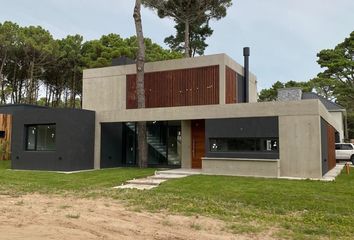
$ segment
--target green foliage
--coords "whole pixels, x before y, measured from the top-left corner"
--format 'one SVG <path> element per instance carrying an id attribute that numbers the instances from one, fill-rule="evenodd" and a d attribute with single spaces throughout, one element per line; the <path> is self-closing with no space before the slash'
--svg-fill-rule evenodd
<path id="1" fill-rule="evenodd" d="M 354 63 L 354 30 L 348 38 L 347 38 L 333 49 L 326 49 L 318 53 L 318 64 L 325 70 L 318 74 L 317 78 L 312 81 L 316 82 L 320 86 L 322 95 L 330 99 L 335 99 L 336 102 L 347 109 L 348 115 L 348 122 L 349 138 L 354 138 Z"/>
<path id="2" fill-rule="evenodd" d="M 110 66 L 113 58 L 117 58 L 121 56 L 125 56 L 136 60 L 138 47 L 137 46 L 137 40 L 135 36 L 125 39 L 116 34 L 103 35 L 100 40 L 94 40 L 84 43 L 82 52 L 84 61 L 86 67 L 90 68 L 103 67 Z M 180 53 L 164 49 L 157 44 L 152 42 L 151 39 L 145 38 L 146 54 L 146 61 L 148 62 L 164 60 L 180 58 L 183 56 Z"/>
<path id="3" fill-rule="evenodd" d="M 209 26 L 209 20 L 219 20 L 227 15 L 227 10 L 232 4 L 232 0 L 169 0 L 165 1 L 159 0 L 143 0 L 143 5 L 149 8 L 157 11 L 157 15 L 161 18 L 167 17 L 172 18 L 175 22 L 176 36 L 170 36 L 165 39 L 165 43 L 169 45 L 171 49 L 182 52 L 182 50 L 186 51 L 188 45 L 189 52 L 189 56 L 193 56 L 196 54 L 202 55 L 208 45 L 206 43 L 206 38 L 212 35 L 213 31 Z M 189 29 L 188 33 L 189 37 L 185 37 L 186 29 Z"/>
<path id="4" fill-rule="evenodd" d="M 76 192 L 84 195 L 90 191 L 99 191 L 103 189 L 107 190 L 120 185 L 126 181 L 135 178 L 145 177 L 154 174 L 155 169 L 122 168 L 91 171 L 73 174 L 66 174 L 49 172 L 31 171 L 9 171 L 11 161 L 0 161 L 0 195 L 5 193 L 12 194 L 39 193 L 47 193 L 52 194 L 57 193 Z"/>
<path id="5" fill-rule="evenodd" d="M 190 51 L 189 55 L 194 57 L 196 54 L 203 55 L 205 50 L 208 45 L 206 42 L 206 38 L 211 36 L 213 32 L 208 23 L 209 22 L 204 22 L 200 21 L 200 22 L 194 24 L 190 26 L 190 35 L 189 33 L 190 41 Z M 184 48 L 185 26 L 182 22 L 178 22 L 175 26 L 176 32 L 175 36 L 172 35 L 164 39 L 164 41 L 171 49 L 179 52 L 183 52 Z"/>
<path id="6" fill-rule="evenodd" d="M 136 37 L 122 38 L 116 34 L 110 34 L 102 36 L 99 40 L 95 40 L 84 42 L 82 36 L 78 35 L 68 36 L 62 39 L 54 39 L 48 31 L 39 26 L 21 27 L 14 23 L 10 22 L 5 22 L 0 25 L 0 97 L 1 103 L 29 103 L 57 107 L 81 107 L 82 83 L 82 70 L 86 68 L 103 67 L 110 66 L 112 59 L 122 56 L 127 56 L 134 60 L 137 53 L 137 44 Z M 160 46 L 149 39 L 145 39 L 146 47 L 146 61 L 155 61 L 180 58 L 183 55 L 175 51 L 164 49 Z M 45 90 L 45 97 L 39 98 L 39 93 L 40 89 Z"/>

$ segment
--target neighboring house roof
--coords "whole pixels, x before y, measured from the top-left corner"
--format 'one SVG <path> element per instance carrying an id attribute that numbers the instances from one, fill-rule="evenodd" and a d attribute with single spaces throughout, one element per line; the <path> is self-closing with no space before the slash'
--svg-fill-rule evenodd
<path id="1" fill-rule="evenodd" d="M 112 66 L 117 66 L 124 65 L 135 64 L 135 61 L 125 56 L 120 56 L 122 57 L 112 59 Z"/>
<path id="2" fill-rule="evenodd" d="M 303 92 L 302 95 L 302 99 L 319 99 L 329 112 L 330 111 L 345 111 L 345 108 L 344 108 L 336 103 L 333 102 L 315 93 L 311 92 Z"/>

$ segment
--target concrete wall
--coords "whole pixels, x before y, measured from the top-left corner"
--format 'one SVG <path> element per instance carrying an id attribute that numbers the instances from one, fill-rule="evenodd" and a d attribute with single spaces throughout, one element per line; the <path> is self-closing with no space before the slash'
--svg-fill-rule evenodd
<path id="1" fill-rule="evenodd" d="M 202 172 L 206 174 L 226 175 L 239 176 L 244 176 L 267 177 L 271 177 L 275 178 L 279 176 L 279 160 L 250 159 L 230 158 L 224 158 L 226 159 L 220 158 L 215 159 L 213 158 L 203 158 L 202 166 L 203 166 Z"/>
<path id="2" fill-rule="evenodd" d="M 86 109 L 93 110 L 97 112 L 113 110 L 122 110 L 126 108 L 126 78 L 124 74 L 120 76 L 110 76 L 99 78 L 94 78 L 87 80 L 84 79 L 83 90 L 83 108 Z"/>
<path id="3" fill-rule="evenodd" d="M 312 120 L 311 124 L 316 124 L 320 130 L 319 121 L 321 115 L 326 121 L 337 129 L 341 128 L 334 120 L 319 100 L 300 100 L 302 101 L 279 102 L 245 103 L 237 104 L 179 107 L 142 109 L 108 111 L 96 112 L 96 118 L 95 149 L 95 167 L 99 169 L 100 155 L 100 137 L 101 135 L 100 122 L 125 122 L 148 121 L 188 120 L 197 119 L 243 118 L 246 117 L 259 117 L 276 116 L 283 117 L 283 126 L 279 119 L 279 130 L 283 130 L 283 137 L 279 132 L 280 142 L 280 158 L 283 159 L 287 155 L 282 156 L 281 149 L 291 149 L 288 155 L 294 154 L 289 161 L 293 161 L 298 154 L 298 149 L 304 150 L 303 156 L 312 150 L 304 146 L 306 148 L 300 148 L 303 144 L 304 140 L 298 140 L 300 145 L 291 138 L 291 134 L 286 135 L 288 131 L 293 131 L 292 135 L 300 134 L 302 137 L 306 137 L 306 131 L 297 133 L 294 130 L 292 121 L 302 117 L 311 117 L 318 119 L 317 124 Z M 293 176 L 300 176 L 305 174 L 299 174 L 299 169 L 294 168 L 294 173 L 284 170 L 284 174 L 290 174 Z M 301 132 L 302 124 L 304 124 L 304 130 L 310 124 L 304 120 L 304 122 L 299 123 L 298 127 Z M 310 170 L 311 176 L 318 176 L 318 173 L 314 173 Z M 282 169 L 287 169 L 286 160 Z M 185 150 L 185 155 L 189 151 Z M 320 157 L 317 157 L 318 161 L 320 161 Z M 319 139 L 317 144 L 320 145 Z M 309 159 L 307 156 L 305 159 Z"/>
<path id="4" fill-rule="evenodd" d="M 126 108 L 126 75 L 136 73 L 136 65 L 127 65 L 93 69 L 84 70 L 83 77 L 83 109 L 93 110 L 97 112 L 104 111 L 111 111 L 122 110 Z M 202 67 L 206 66 L 219 65 L 219 98 L 220 104 L 225 104 L 225 96 L 226 92 L 225 85 L 225 66 L 228 66 L 243 76 L 243 67 L 224 54 L 218 54 L 216 55 L 204 56 L 192 58 L 171 60 L 156 62 L 146 63 L 145 68 L 145 72 L 165 71 L 171 70 Z M 250 79 L 249 90 L 250 102 L 257 102 L 257 87 L 256 76 L 250 72 Z"/>
<path id="5" fill-rule="evenodd" d="M 338 130 L 340 137 L 340 142 L 343 142 L 345 137 L 344 136 L 344 125 L 343 112 L 340 111 L 336 112 L 330 111 L 332 112 L 329 112 L 335 122 L 336 122 L 340 129 Z"/>
<path id="6" fill-rule="evenodd" d="M 321 161 L 321 140 L 320 119 L 320 115 L 310 115 L 298 116 L 295 115 L 291 116 L 279 116 L 280 161 L 280 176 L 308 178 L 322 178 Z"/>
<path id="7" fill-rule="evenodd" d="M 181 121 L 182 141 L 182 147 L 181 164 L 181 168 L 188 169 L 190 169 L 192 160 L 191 157 L 191 121 Z"/>

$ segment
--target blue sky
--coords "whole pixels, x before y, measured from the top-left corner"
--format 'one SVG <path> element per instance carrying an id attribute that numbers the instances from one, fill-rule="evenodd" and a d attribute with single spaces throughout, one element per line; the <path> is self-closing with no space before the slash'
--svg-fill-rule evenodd
<path id="1" fill-rule="evenodd" d="M 251 47 L 251 70 L 258 76 L 258 89 L 269 87 L 276 81 L 305 81 L 314 77 L 321 70 L 316 62 L 316 55 L 321 49 L 332 48 L 346 37 L 354 30 L 354 0 L 234 0 L 226 18 L 210 23 L 215 33 L 207 41 L 209 46 L 205 54 L 226 53 L 240 63 L 243 63 L 242 49 L 245 45 Z M 23 0 L 0 0 L 0 21 L 10 20 L 22 25 L 40 25 L 47 29 L 58 39 L 70 34 L 80 33 L 87 40 L 99 38 L 102 34 L 117 33 L 126 38 L 136 33 L 132 16 L 134 0 L 37 0 L 33 1 Z M 168 19 L 159 19 L 151 10 L 143 9 L 143 24 L 145 36 L 162 45 L 165 37 L 174 33 L 173 22 Z"/>

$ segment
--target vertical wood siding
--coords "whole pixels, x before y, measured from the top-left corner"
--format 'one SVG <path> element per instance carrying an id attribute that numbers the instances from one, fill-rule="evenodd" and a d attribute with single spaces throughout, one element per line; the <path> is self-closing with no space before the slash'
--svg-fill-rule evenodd
<path id="1" fill-rule="evenodd" d="M 226 66 L 225 72 L 226 86 L 226 91 L 225 100 L 226 104 L 235 103 L 237 103 L 237 75 L 235 71 L 230 68 Z"/>
<path id="2" fill-rule="evenodd" d="M 327 124 L 327 132 L 328 156 L 328 171 L 332 169 L 336 166 L 335 148 L 335 131 L 334 127 L 329 124 Z"/>
<path id="3" fill-rule="evenodd" d="M 10 160 L 11 146 L 11 142 L 12 122 L 12 116 L 7 114 L 0 114 L 0 131 L 3 131 L 5 135 L 4 134 L 4 138 L 0 138 L 0 160 Z"/>
<path id="4" fill-rule="evenodd" d="M 146 108 L 183 106 L 202 105 L 219 104 L 219 65 L 213 66 L 168 71 L 166 71 L 145 73 L 144 80 L 146 101 L 145 102 Z M 126 94 L 126 109 L 133 109 L 137 108 L 136 83 L 136 74 L 131 75 L 127 75 Z"/>
<path id="5" fill-rule="evenodd" d="M 202 158 L 205 157 L 205 120 L 192 120 L 191 124 L 192 128 L 191 132 L 192 138 L 191 155 L 192 153 L 192 168 L 196 168 L 198 169 L 202 168 Z"/>

